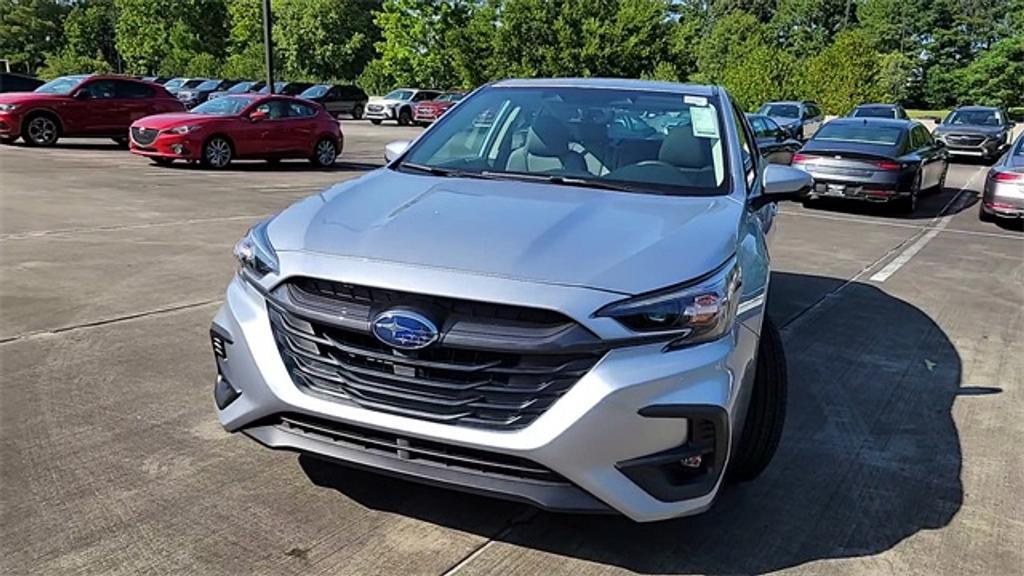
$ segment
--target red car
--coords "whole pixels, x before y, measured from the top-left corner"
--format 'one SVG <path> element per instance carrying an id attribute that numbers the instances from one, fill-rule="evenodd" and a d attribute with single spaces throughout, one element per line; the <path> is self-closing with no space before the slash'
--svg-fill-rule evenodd
<path id="1" fill-rule="evenodd" d="M 158 164 L 169 165 L 176 160 L 198 161 L 210 168 L 225 168 L 234 159 L 257 159 L 308 158 L 314 165 L 325 167 L 333 164 L 343 148 L 343 139 L 338 121 L 316 103 L 288 96 L 247 93 L 226 96 L 208 101 L 185 113 L 165 114 L 142 118 L 131 125 L 131 152 L 148 157 Z"/>
<path id="2" fill-rule="evenodd" d="M 42 85 L 31 92 L 16 92 L 0 94 L 0 142 L 11 143 L 21 137 L 29 146 L 52 146 L 61 137 L 100 137 L 111 138 L 120 143 L 127 143 L 128 127 L 137 119 L 154 114 L 184 110 L 184 106 L 161 86 L 120 76 L 104 75 L 76 75 L 61 77 Z"/>
<path id="3" fill-rule="evenodd" d="M 415 122 L 419 125 L 426 126 L 436 120 L 456 103 L 464 97 L 463 93 L 452 92 L 443 94 L 436 99 L 419 103 L 415 106 L 413 114 Z"/>

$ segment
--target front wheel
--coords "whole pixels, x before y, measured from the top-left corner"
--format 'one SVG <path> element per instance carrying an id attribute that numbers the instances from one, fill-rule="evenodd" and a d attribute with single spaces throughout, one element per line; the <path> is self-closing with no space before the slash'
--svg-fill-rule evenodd
<path id="1" fill-rule="evenodd" d="M 333 165 L 337 157 L 337 147 L 333 140 L 326 138 L 319 140 L 314 148 L 314 152 L 310 160 L 314 165 L 323 168 L 329 167 Z"/>
<path id="2" fill-rule="evenodd" d="M 412 116 L 410 110 L 407 108 L 402 108 L 399 113 L 397 119 L 399 126 L 409 126 L 412 122 Z"/>
<path id="3" fill-rule="evenodd" d="M 373 125 L 380 125 L 382 121 L 378 119 L 372 119 L 370 120 Z"/>
<path id="4" fill-rule="evenodd" d="M 233 153 L 230 143 L 224 138 L 216 135 L 205 143 L 202 150 L 202 162 L 204 166 L 216 169 L 222 169 L 227 167 L 230 163 L 232 159 Z"/>
<path id="5" fill-rule="evenodd" d="M 727 472 L 729 479 L 740 482 L 753 480 L 762 473 L 772 459 L 780 441 L 785 420 L 788 385 L 787 366 L 780 333 L 771 319 L 766 315 L 763 323 L 757 355 L 755 376 L 741 438 L 733 455 Z"/>
<path id="6" fill-rule="evenodd" d="M 55 145 L 59 137 L 59 129 L 55 120 L 50 116 L 46 114 L 37 114 L 29 119 L 25 124 L 23 129 L 22 138 L 27 145 L 32 146 L 45 147 Z"/>
<path id="7" fill-rule="evenodd" d="M 362 119 L 363 114 L 364 110 L 362 105 L 356 105 L 352 111 L 352 118 L 356 120 Z"/>

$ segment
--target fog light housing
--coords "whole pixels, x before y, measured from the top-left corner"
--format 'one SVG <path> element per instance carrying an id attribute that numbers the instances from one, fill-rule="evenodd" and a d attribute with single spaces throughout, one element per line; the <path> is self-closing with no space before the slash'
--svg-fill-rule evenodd
<path id="1" fill-rule="evenodd" d="M 179 144 L 175 144 L 171 146 L 171 148 L 172 152 L 177 155 L 181 155 L 184 151 L 184 147 Z"/>
<path id="2" fill-rule="evenodd" d="M 223 375 L 218 374 L 214 389 L 214 398 L 218 409 L 223 410 L 236 400 L 242 393 L 235 389 Z"/>

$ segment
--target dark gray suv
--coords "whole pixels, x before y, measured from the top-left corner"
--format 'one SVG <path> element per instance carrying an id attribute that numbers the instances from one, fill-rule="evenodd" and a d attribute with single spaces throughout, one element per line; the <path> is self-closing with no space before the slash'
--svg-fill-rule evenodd
<path id="1" fill-rule="evenodd" d="M 997 107 L 979 106 L 963 106 L 952 111 L 935 129 L 932 134 L 944 143 L 951 155 L 981 158 L 987 161 L 992 161 L 1000 156 L 1010 144 L 1014 123 L 1009 120 L 1005 110 Z"/>

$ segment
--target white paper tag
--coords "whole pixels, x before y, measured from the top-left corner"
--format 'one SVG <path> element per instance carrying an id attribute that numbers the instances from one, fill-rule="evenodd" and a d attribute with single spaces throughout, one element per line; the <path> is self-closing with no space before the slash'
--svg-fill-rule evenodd
<path id="1" fill-rule="evenodd" d="M 692 130 L 695 137 L 719 139 L 719 134 L 716 110 L 711 107 L 691 107 L 690 109 Z"/>
<path id="2" fill-rule="evenodd" d="M 696 106 L 707 106 L 708 102 L 705 97 L 698 96 L 684 95 L 684 103 Z"/>

